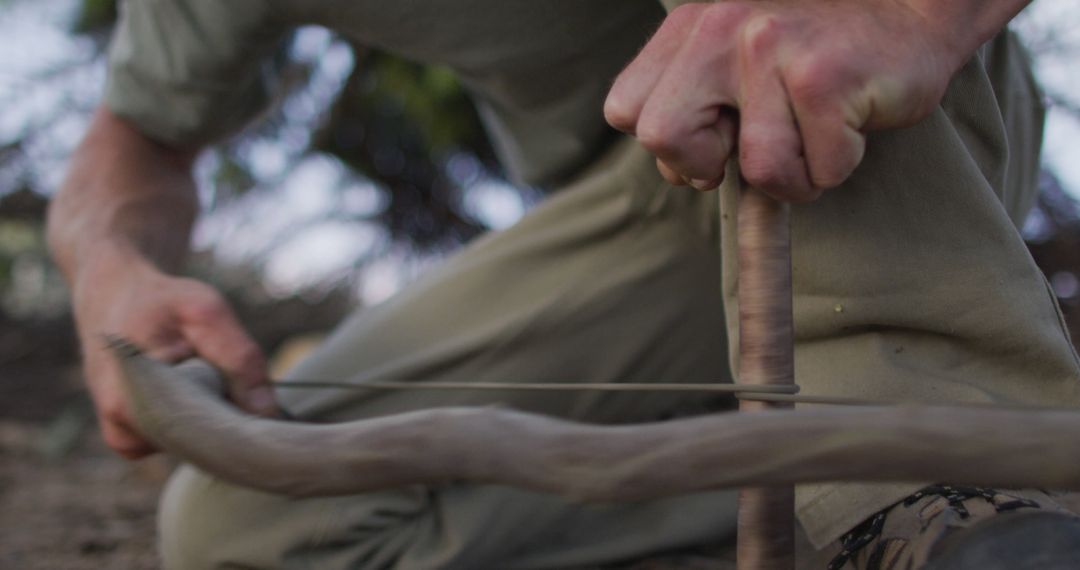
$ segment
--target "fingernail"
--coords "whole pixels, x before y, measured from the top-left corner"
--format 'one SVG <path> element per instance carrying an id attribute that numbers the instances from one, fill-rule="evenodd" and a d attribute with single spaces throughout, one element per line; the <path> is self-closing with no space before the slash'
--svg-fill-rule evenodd
<path id="1" fill-rule="evenodd" d="M 714 186 L 711 180 L 691 179 L 689 184 L 696 189 L 702 191 L 711 190 Z"/>
<path id="2" fill-rule="evenodd" d="M 248 391 L 246 399 L 249 406 L 258 413 L 267 415 L 275 413 L 277 409 L 276 401 L 272 390 L 266 386 L 259 386 Z"/>

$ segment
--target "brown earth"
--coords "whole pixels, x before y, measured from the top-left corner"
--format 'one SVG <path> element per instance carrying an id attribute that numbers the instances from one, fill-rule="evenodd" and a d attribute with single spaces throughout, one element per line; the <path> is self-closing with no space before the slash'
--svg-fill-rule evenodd
<path id="1" fill-rule="evenodd" d="M 92 570 L 109 569 L 140 570 L 157 568 L 154 527 L 157 494 L 169 469 L 167 459 L 160 457 L 129 464 L 109 452 L 97 434 L 89 407 L 76 382 L 77 376 L 70 366 L 8 366 L 0 367 L 0 568 L 24 570 Z"/>

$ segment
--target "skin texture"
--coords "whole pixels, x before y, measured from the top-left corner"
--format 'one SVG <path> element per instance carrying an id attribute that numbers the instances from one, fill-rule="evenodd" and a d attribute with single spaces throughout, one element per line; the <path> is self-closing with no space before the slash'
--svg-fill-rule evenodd
<path id="1" fill-rule="evenodd" d="M 711 190 L 721 182 L 728 157 L 738 158 L 741 175 L 749 184 L 785 201 L 808 202 L 847 179 L 862 160 L 868 131 L 908 126 L 926 117 L 940 101 L 952 75 L 1027 2 L 1023 0 L 926 0 L 754 0 L 687 4 L 675 9 L 633 62 L 618 77 L 605 104 L 605 116 L 612 126 L 637 137 L 657 158 L 659 171 L 671 182 Z"/>
<path id="2" fill-rule="evenodd" d="M 182 265 L 198 206 L 191 171 L 196 152 L 170 149 L 147 138 L 107 110 L 98 109 L 89 132 L 74 155 L 70 171 L 49 212 L 47 229 L 50 248 L 71 288 L 76 322 L 83 353 L 86 382 L 96 407 L 104 440 L 114 451 L 127 458 L 143 457 L 156 449 L 133 424 L 128 400 L 115 361 L 105 350 L 102 334 L 124 334 L 145 344 L 150 354 L 164 361 L 175 361 L 197 354 L 214 364 L 229 378 L 229 392 L 234 401 L 249 412 L 271 416 L 276 410 L 267 382 L 265 360 L 260 350 L 243 330 L 220 294 L 208 285 L 170 274 Z"/>

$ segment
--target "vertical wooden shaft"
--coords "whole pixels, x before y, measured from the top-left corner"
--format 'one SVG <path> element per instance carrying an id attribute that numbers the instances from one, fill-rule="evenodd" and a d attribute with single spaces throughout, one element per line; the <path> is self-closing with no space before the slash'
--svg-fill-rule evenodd
<path id="1" fill-rule="evenodd" d="M 794 384 L 794 363 L 789 206 L 778 202 L 756 190 L 748 188 L 740 195 L 738 211 L 738 240 L 739 368 L 739 382 L 757 384 Z M 791 486 L 743 488 L 739 496 L 737 570 L 791 570 L 794 566 L 794 492 Z M 791 407 L 791 404 L 741 401 L 740 411 L 747 412 L 766 409 Z"/>

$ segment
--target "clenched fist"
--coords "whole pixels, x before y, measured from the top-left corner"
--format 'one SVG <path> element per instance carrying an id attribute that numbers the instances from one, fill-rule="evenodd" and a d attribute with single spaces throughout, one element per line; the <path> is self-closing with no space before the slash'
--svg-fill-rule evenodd
<path id="1" fill-rule="evenodd" d="M 741 174 L 747 182 L 782 200 L 801 202 L 812 200 L 847 179 L 863 158 L 867 131 L 911 125 L 928 115 L 942 98 L 950 78 L 993 29 L 964 31 L 949 28 L 947 14 L 961 14 L 958 0 L 939 0 L 939 5 L 954 8 L 929 15 L 903 0 L 755 0 L 688 4 L 674 10 L 639 55 L 617 78 L 605 104 L 605 116 L 611 125 L 635 136 L 657 157 L 659 170 L 671 182 L 708 190 L 720 184 L 728 157 L 737 150 Z M 984 12 L 994 12 L 995 0 L 987 0 Z"/>

